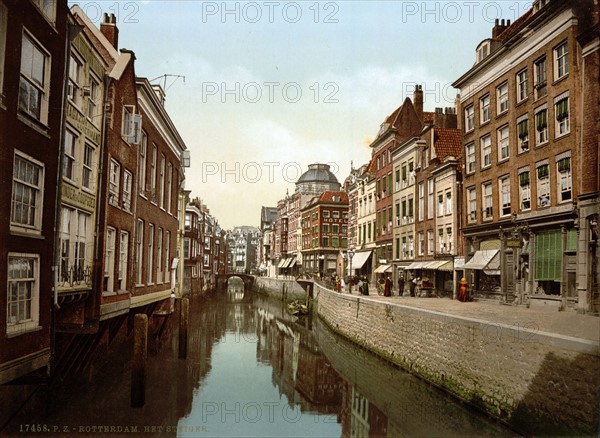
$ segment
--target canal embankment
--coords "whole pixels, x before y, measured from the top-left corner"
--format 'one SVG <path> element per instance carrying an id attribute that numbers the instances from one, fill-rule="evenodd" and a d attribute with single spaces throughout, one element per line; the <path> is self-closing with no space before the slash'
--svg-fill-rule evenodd
<path id="1" fill-rule="evenodd" d="M 598 326 L 598 318 L 589 316 L 536 310 L 489 303 L 459 303 L 445 299 L 420 299 L 412 306 L 410 297 L 367 297 L 338 293 L 314 284 L 315 312 L 334 331 L 370 351 L 414 374 L 520 431 L 529 434 L 581 434 L 597 436 L 599 430 L 600 378 L 600 347 L 594 332 Z M 257 286 L 266 293 L 285 299 L 280 280 L 257 278 Z"/>

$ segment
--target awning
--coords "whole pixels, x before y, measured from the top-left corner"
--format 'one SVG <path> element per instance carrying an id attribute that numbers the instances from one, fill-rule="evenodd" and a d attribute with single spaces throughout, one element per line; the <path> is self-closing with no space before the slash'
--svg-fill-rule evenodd
<path id="1" fill-rule="evenodd" d="M 426 264 L 430 263 L 430 261 L 416 261 L 418 262 L 414 262 L 407 266 L 405 269 L 410 270 L 422 269 Z"/>
<path id="2" fill-rule="evenodd" d="M 367 260 L 371 255 L 373 251 L 365 251 L 361 252 L 357 252 L 352 258 L 351 265 L 352 263 L 352 269 L 361 269 Z"/>
<path id="3" fill-rule="evenodd" d="M 283 268 L 283 265 L 286 263 L 287 259 L 288 258 L 282 257 L 278 263 L 277 268 Z"/>
<path id="4" fill-rule="evenodd" d="M 437 270 L 442 266 L 448 263 L 450 261 L 446 260 L 435 260 L 437 261 L 429 262 L 425 267 L 424 265 L 423 269 L 433 270 Z"/>
<path id="5" fill-rule="evenodd" d="M 289 268 L 290 265 L 293 259 L 292 257 L 287 257 L 285 262 L 283 266 L 282 267 L 282 268 L 286 269 L 284 268 Z"/>
<path id="6" fill-rule="evenodd" d="M 464 264 L 463 269 L 484 270 L 489 275 L 499 275 L 500 261 L 498 253 L 500 252 L 497 248 L 492 250 L 482 250 L 476 251 L 473 257 L 469 261 Z"/>
<path id="7" fill-rule="evenodd" d="M 293 256 L 291 259 L 291 260 L 288 266 L 285 266 L 290 268 L 292 267 L 296 264 L 296 260 L 297 260 L 296 256 Z"/>
<path id="8" fill-rule="evenodd" d="M 375 269 L 374 273 L 376 273 L 378 274 L 387 272 L 391 270 L 391 265 L 381 265 Z"/>
<path id="9" fill-rule="evenodd" d="M 452 260 L 448 260 L 442 265 L 437 268 L 439 271 L 443 271 L 452 272 L 454 268 L 454 264 Z"/>

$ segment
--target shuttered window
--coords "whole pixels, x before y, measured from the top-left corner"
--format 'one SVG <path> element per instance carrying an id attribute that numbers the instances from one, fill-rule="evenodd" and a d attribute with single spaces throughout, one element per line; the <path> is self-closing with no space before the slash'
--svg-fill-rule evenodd
<path id="1" fill-rule="evenodd" d="M 535 238 L 535 271 L 534 280 L 560 281 L 561 277 L 562 253 L 562 239 L 560 231 L 540 232 Z"/>

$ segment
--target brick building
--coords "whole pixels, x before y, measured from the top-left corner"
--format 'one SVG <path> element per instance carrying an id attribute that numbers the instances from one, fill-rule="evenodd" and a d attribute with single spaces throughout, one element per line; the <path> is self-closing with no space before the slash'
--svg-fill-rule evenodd
<path id="1" fill-rule="evenodd" d="M 321 273 L 325 275 L 336 273 L 337 256 L 347 249 L 348 199 L 348 193 L 340 191 L 324 191 L 321 195 L 313 197 L 301 210 L 302 224 L 302 248 L 303 268 L 306 273 Z"/>
<path id="2" fill-rule="evenodd" d="M 595 241 L 598 212 L 598 178 L 583 175 L 598 175 L 598 4 L 591 1 L 551 1 L 534 1 L 533 7 L 513 23 L 497 21 L 490 38 L 481 42 L 477 48 L 475 65 L 454 82 L 454 86 L 460 89 L 460 114 L 464 131 L 464 188 L 462 229 L 465 237 L 466 273 L 476 291 L 496 294 L 508 301 L 553 304 L 561 308 L 576 308 L 581 311 L 597 311 L 597 257 Z"/>
<path id="3" fill-rule="evenodd" d="M 202 273 L 204 265 L 204 213 L 201 209 L 201 203 L 198 199 L 194 199 L 186 206 L 184 220 L 184 227 L 183 250 L 182 261 L 184 264 L 183 290 L 185 294 L 199 292 L 203 290 L 203 278 Z"/>
<path id="4" fill-rule="evenodd" d="M 54 278 L 53 274 L 57 187 L 62 126 L 62 110 L 65 97 L 65 48 L 68 35 L 75 38 L 75 28 L 69 26 L 67 2 L 63 0 L 49 2 L 33 1 L 1 0 L 0 5 L 0 133 L 0 164 L 3 170 L 0 197 L 1 204 L 10 211 L 0 216 L 0 280 L 5 286 L 5 293 L 0 294 L 0 306 L 4 309 L 0 314 L 0 383 L 9 382 L 39 369 L 47 374 L 50 360 Z"/>

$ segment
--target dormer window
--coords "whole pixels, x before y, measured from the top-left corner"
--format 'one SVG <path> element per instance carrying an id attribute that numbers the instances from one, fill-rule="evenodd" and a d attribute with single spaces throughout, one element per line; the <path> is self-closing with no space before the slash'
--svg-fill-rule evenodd
<path id="1" fill-rule="evenodd" d="M 490 51 L 490 44 L 489 40 L 486 40 L 481 43 L 478 47 L 476 53 L 476 59 L 477 63 L 481 62 L 484 59 L 489 55 Z"/>

